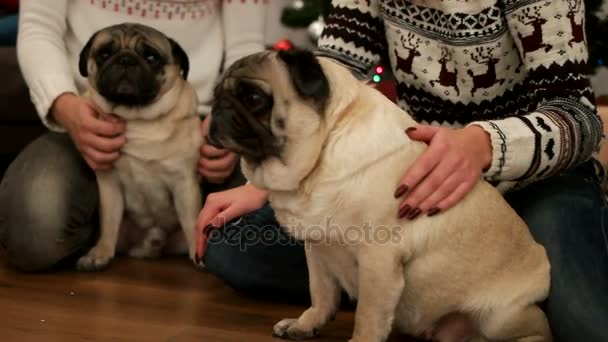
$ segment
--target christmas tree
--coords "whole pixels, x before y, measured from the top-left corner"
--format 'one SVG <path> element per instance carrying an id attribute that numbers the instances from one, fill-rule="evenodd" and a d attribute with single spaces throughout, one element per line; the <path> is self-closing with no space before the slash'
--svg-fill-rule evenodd
<path id="1" fill-rule="evenodd" d="M 606 0 L 585 0 L 586 12 L 586 31 L 590 57 L 589 59 L 590 65 L 592 69 L 600 65 L 605 65 L 608 61 L 608 34 L 608 16 L 605 15 L 603 19 L 599 18 L 598 14 L 601 9 L 603 4 Z"/>

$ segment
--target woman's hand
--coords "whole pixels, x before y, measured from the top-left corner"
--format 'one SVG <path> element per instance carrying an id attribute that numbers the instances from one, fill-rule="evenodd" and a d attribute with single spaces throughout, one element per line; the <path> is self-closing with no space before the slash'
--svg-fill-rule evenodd
<path id="1" fill-rule="evenodd" d="M 492 159 L 492 149 L 489 135 L 480 126 L 470 126 L 463 129 L 452 129 L 422 125 L 407 129 L 406 133 L 411 139 L 426 142 L 429 146 L 425 152 L 419 156 L 403 177 L 395 193 L 395 198 L 402 198 L 398 214 L 400 218 L 414 219 L 422 213 L 432 216 L 453 206 L 461 200 L 473 187 L 480 179 L 483 170 L 490 166 Z"/>
<path id="2" fill-rule="evenodd" d="M 111 169 L 115 160 L 119 158 L 120 154 L 120 150 L 126 142 L 125 134 L 125 125 L 124 121 L 114 115 L 103 113 L 90 101 L 73 94 L 66 93 L 57 98 L 51 110 L 51 114 L 54 120 L 63 126 L 69 133 L 76 147 L 80 152 L 88 165 L 95 171 L 106 170 Z"/>
<path id="3" fill-rule="evenodd" d="M 220 227 L 238 217 L 245 215 L 262 207 L 266 202 L 268 198 L 268 193 L 250 184 L 242 186 L 221 192 L 211 193 L 207 198 L 203 208 L 199 214 L 197 221 L 196 232 L 197 237 L 196 254 L 197 263 L 202 259 L 206 249 L 208 236 L 212 230 Z"/>
<path id="4" fill-rule="evenodd" d="M 232 174 L 238 161 L 238 156 L 234 153 L 225 149 L 219 149 L 209 144 L 207 144 L 205 139 L 205 143 L 201 146 L 200 151 L 201 158 L 199 159 L 198 170 L 199 174 L 207 179 L 210 183 L 221 184 Z M 208 134 L 211 117 L 210 115 L 205 118 L 201 124 L 201 133 L 203 137 L 206 138 Z"/>

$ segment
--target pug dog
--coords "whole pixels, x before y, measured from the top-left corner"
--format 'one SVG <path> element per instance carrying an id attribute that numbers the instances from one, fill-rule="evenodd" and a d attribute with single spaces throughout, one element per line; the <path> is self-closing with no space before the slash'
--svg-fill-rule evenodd
<path id="1" fill-rule="evenodd" d="M 156 257 L 160 255 L 170 235 L 182 229 L 190 256 L 194 259 L 194 230 L 198 213 L 201 208 L 201 198 L 196 167 L 199 157 L 199 149 L 203 141 L 200 131 L 200 120 L 196 111 L 198 99 L 192 86 L 186 81 L 189 70 L 189 58 L 178 43 L 153 28 L 138 24 L 127 23 L 103 28 L 92 36 L 80 54 L 79 69 L 82 76 L 87 78 L 88 88 L 86 94 L 104 113 L 114 113 L 126 122 L 126 142 L 112 170 L 96 172 L 100 202 L 100 237 L 95 246 L 77 262 L 77 268 L 86 271 L 97 270 L 107 265 L 114 256 L 118 245 L 128 236 L 137 236 L 137 242 L 127 247 L 128 254 L 135 257 Z M 131 231 L 123 234 L 120 224 L 125 222 Z"/>
<path id="2" fill-rule="evenodd" d="M 408 139 L 403 130 L 416 125 L 413 118 L 377 91 L 357 79 L 344 67 L 329 59 L 317 58 L 310 51 L 265 52 L 241 59 L 227 71 L 215 91 L 209 142 L 241 153 L 242 173 L 256 186 L 269 191 L 269 200 L 279 222 L 290 234 L 305 242 L 312 306 L 297 319 L 285 319 L 274 325 L 275 336 L 295 340 L 313 337 L 336 313 L 342 290 L 358 300 L 352 342 L 384 342 L 393 328 L 407 334 L 442 341 L 456 341 L 464 325 L 469 324 L 474 332 L 467 337 L 492 341 L 551 341 L 552 337 L 546 317 L 537 304 L 548 296 L 550 266 L 544 248 L 534 241 L 526 225 L 494 187 L 482 179 L 458 205 L 436 216 L 407 221 L 397 218 L 399 202 L 393 194 L 403 174 L 425 149 L 427 145 Z"/>

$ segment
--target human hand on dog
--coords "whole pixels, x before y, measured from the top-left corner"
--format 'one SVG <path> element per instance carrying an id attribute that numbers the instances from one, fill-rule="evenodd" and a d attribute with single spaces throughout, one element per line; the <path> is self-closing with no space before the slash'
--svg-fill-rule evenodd
<path id="1" fill-rule="evenodd" d="M 73 94 L 62 94 L 55 102 L 51 110 L 52 117 L 67 130 L 74 143 L 87 163 L 94 171 L 98 171 L 111 169 L 114 161 L 119 158 L 121 147 L 126 143 L 125 132 L 125 125 L 124 121 L 114 115 L 104 113 L 90 101 Z"/>
<path id="2" fill-rule="evenodd" d="M 399 218 L 416 219 L 422 212 L 432 216 L 453 206 L 461 200 L 473 187 L 479 180 L 483 170 L 490 166 L 492 159 L 492 148 L 489 136 L 480 126 L 470 126 L 463 129 L 452 129 L 422 125 L 409 129 L 405 132 L 411 139 L 427 143 L 429 146 L 425 152 L 419 156 L 403 177 L 395 193 L 395 198 L 402 198 L 399 211 Z"/>
<path id="3" fill-rule="evenodd" d="M 207 240 L 211 231 L 220 227 L 238 217 L 245 215 L 262 207 L 268 199 L 268 193 L 250 184 L 247 184 L 242 186 L 221 192 L 213 193 L 209 194 L 203 208 L 200 212 L 197 220 L 196 231 L 197 240 L 196 251 L 196 259 L 200 261 L 203 257 L 207 246 Z"/>
<path id="4" fill-rule="evenodd" d="M 205 142 L 200 150 L 201 157 L 199 161 L 198 168 L 199 174 L 207 179 L 211 183 L 220 184 L 232 174 L 238 161 L 238 157 L 235 153 L 225 149 L 219 149 Z M 201 132 L 204 138 L 206 138 L 208 134 L 211 117 L 207 116 L 201 123 Z"/>

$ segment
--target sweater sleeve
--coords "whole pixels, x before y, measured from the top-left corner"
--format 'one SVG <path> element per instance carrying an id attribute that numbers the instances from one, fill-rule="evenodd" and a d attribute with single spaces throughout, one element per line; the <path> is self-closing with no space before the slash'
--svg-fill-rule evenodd
<path id="1" fill-rule="evenodd" d="M 30 90 L 31 98 L 44 124 L 53 131 L 63 131 L 65 130 L 50 118 L 49 111 L 56 98 L 63 93 L 77 93 L 77 89 L 69 63 L 68 53 L 63 39 L 66 32 L 66 9 L 68 0 L 41 1 L 37 0 L 22 0 L 20 4 L 20 19 L 17 46 L 18 60 L 25 80 Z"/>
<path id="2" fill-rule="evenodd" d="M 265 49 L 264 43 L 265 21 L 268 1 L 254 0 L 224 0 L 222 6 L 222 11 L 224 31 L 224 47 L 225 51 L 224 70 L 234 63 L 237 60 L 250 54 L 259 52 Z"/>
<path id="3" fill-rule="evenodd" d="M 528 92 L 537 94 L 542 100 L 536 107 L 529 108 L 528 113 L 504 119 L 476 122 L 469 124 L 481 126 L 491 137 L 494 160 L 484 176 L 491 181 L 533 181 L 544 178 L 576 165 L 590 158 L 598 148 L 603 136 L 602 122 L 594 105 L 594 95 L 585 69 L 588 55 L 584 32 L 584 0 L 555 1 L 503 0 L 507 24 L 512 36 L 527 74 Z"/>
<path id="4" fill-rule="evenodd" d="M 326 21 L 326 25 L 318 44 L 318 55 L 331 58 L 349 68 L 360 78 L 366 78 L 370 69 L 381 61 L 386 51 L 386 41 L 384 27 L 379 11 L 379 0 L 332 0 L 331 9 Z"/>

